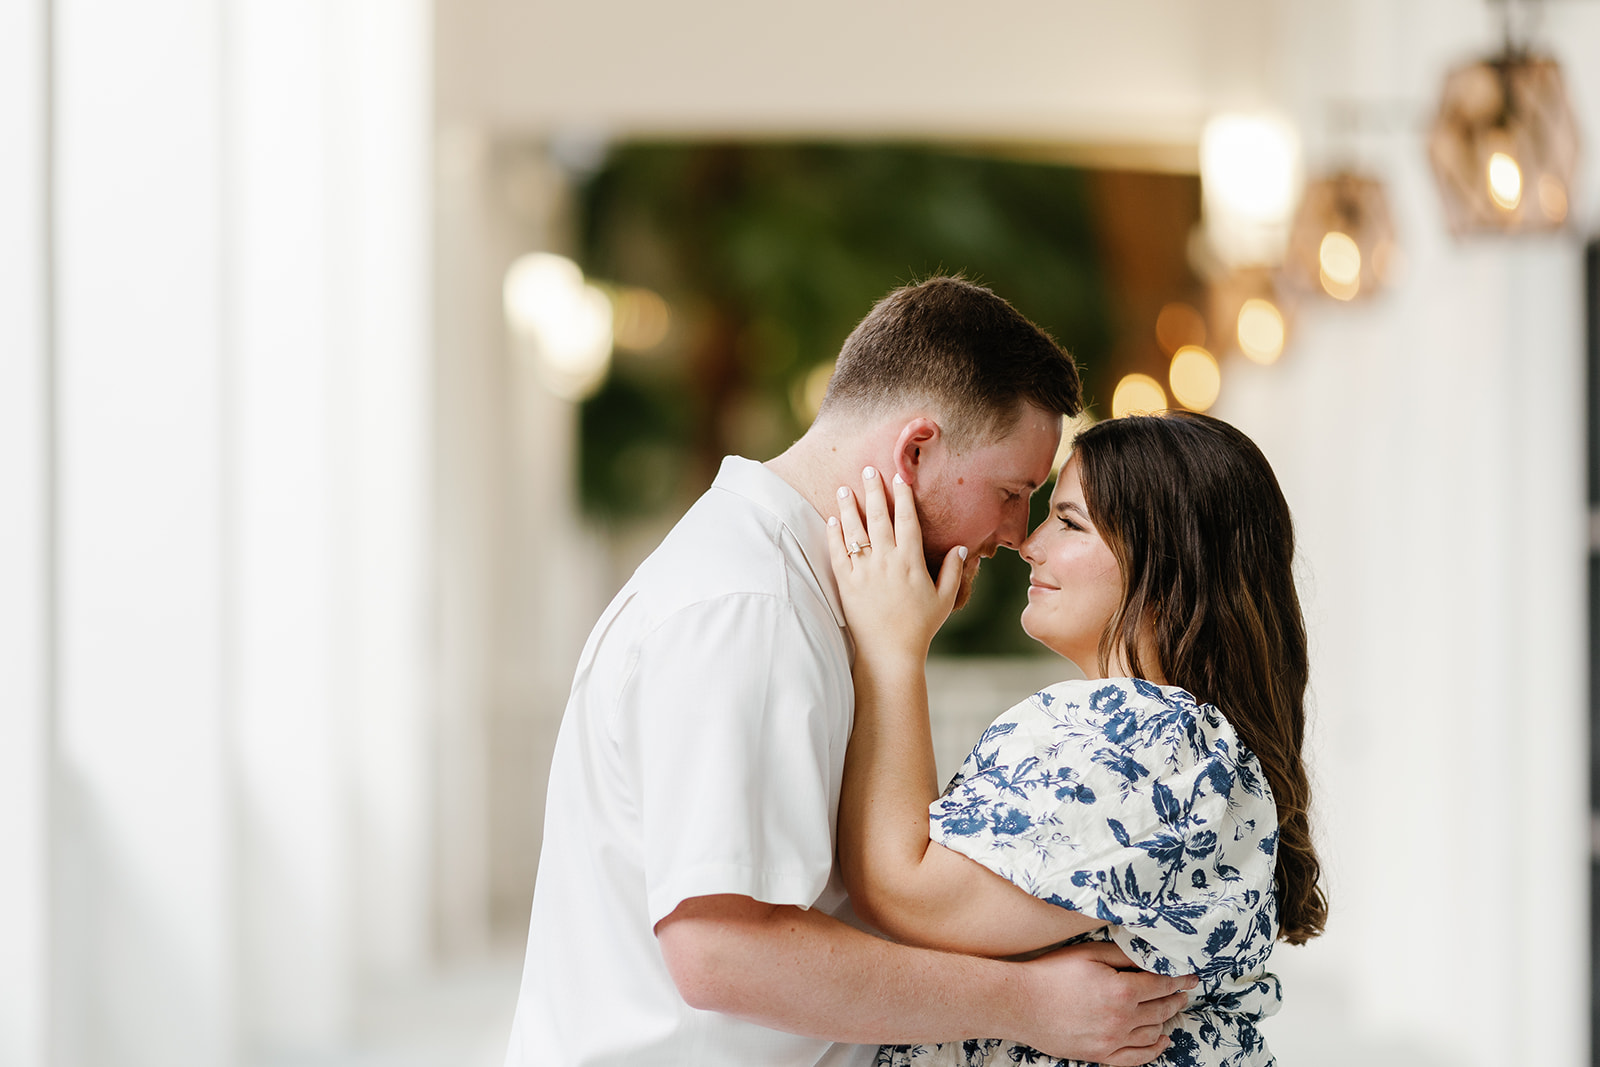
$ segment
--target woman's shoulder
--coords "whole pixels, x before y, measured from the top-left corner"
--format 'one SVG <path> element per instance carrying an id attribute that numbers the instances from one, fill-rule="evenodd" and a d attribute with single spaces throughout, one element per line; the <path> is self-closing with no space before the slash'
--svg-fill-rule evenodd
<path id="1" fill-rule="evenodd" d="M 1106 763 L 1116 755 L 1144 759 L 1142 753 L 1159 758 L 1170 774 L 1184 767 L 1198 768 L 1218 766 L 1210 773 L 1240 778 L 1249 793 L 1257 793 L 1265 783 L 1254 758 L 1244 747 L 1224 713 L 1212 704 L 1203 703 L 1185 689 L 1138 678 L 1071 679 L 1043 688 L 1007 714 L 1038 739 L 1045 733 L 1059 746 L 1065 741 L 1095 757 L 1095 762 Z"/>
<path id="2" fill-rule="evenodd" d="M 1224 716 L 1214 706 L 1202 703 L 1184 689 L 1133 677 L 1065 680 L 1040 690 L 1025 702 L 1057 718 L 1071 718 L 1096 725 L 1141 723 L 1152 721 L 1169 726 L 1198 726 L 1231 731 Z"/>

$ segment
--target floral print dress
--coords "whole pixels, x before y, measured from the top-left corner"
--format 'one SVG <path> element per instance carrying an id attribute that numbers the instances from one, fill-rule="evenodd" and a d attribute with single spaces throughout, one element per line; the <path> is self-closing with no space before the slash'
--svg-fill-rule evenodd
<path id="1" fill-rule="evenodd" d="M 1165 1067 L 1264 1067 L 1275 1062 L 1255 1025 L 1281 1006 L 1279 982 L 1265 967 L 1279 929 L 1274 879 L 1278 833 L 1276 807 L 1261 767 L 1216 707 L 1199 704 L 1184 690 L 1134 678 L 1060 682 L 1010 709 L 988 728 L 946 791 L 931 807 L 931 839 L 982 864 L 1037 897 L 1112 924 L 1084 938 L 1112 940 L 1139 966 L 1159 974 L 1197 974 L 1201 980 L 1170 1032 L 1173 1044 L 1154 1062 Z M 934 1046 L 883 1046 L 875 1063 L 886 1066 L 1070 1064 L 998 1037 Z"/>

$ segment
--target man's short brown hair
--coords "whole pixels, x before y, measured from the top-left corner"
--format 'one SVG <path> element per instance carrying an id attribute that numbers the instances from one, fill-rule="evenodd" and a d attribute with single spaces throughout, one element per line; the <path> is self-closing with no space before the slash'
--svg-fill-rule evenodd
<path id="1" fill-rule="evenodd" d="M 916 400 L 928 402 L 944 417 L 943 429 L 957 444 L 1003 437 L 1014 427 L 1024 401 L 1046 411 L 1071 416 L 1081 411 L 1081 387 L 1075 363 L 1056 341 L 991 290 L 960 277 L 939 276 L 895 290 L 879 301 L 845 340 L 819 416 L 843 412 L 877 412 Z"/>

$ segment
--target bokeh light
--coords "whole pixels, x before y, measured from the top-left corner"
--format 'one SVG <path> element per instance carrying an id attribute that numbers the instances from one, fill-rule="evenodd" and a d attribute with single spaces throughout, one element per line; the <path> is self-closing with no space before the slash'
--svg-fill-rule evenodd
<path id="1" fill-rule="evenodd" d="M 1191 345 L 1179 349 L 1173 356 L 1169 371 L 1169 381 L 1174 397 L 1187 408 L 1197 411 L 1206 411 L 1215 403 L 1221 388 L 1220 368 L 1211 353 L 1202 347 Z"/>
<path id="2" fill-rule="evenodd" d="M 812 368 L 800 381 L 798 388 L 792 391 L 791 402 L 798 421 L 803 425 L 809 425 L 815 418 L 819 411 L 835 366 L 835 361 L 828 360 Z"/>
<path id="3" fill-rule="evenodd" d="M 1342 300 L 1350 300 L 1360 292 L 1361 262 L 1361 252 L 1354 239 L 1341 231 L 1329 231 L 1322 239 L 1319 250 L 1320 278 L 1324 290 L 1330 295 Z"/>
<path id="4" fill-rule="evenodd" d="M 1503 152 L 1495 152 L 1490 155 L 1487 166 L 1487 181 L 1491 199 L 1501 208 L 1508 211 L 1515 210 L 1522 200 L 1522 175 L 1520 167 L 1512 156 Z"/>
<path id="5" fill-rule="evenodd" d="M 1261 298 L 1251 298 L 1244 301 L 1237 318 L 1237 336 L 1240 349 L 1247 358 L 1262 364 L 1271 364 L 1281 356 L 1285 345 L 1286 327 L 1282 313 L 1271 301 Z"/>
<path id="6" fill-rule="evenodd" d="M 620 348 L 638 352 L 648 351 L 658 346 L 667 336 L 671 323 L 671 314 L 667 301 L 649 288 L 624 287 L 617 290 L 613 296 L 613 332 L 615 345 Z"/>
<path id="7" fill-rule="evenodd" d="M 1156 379 L 1141 373 L 1132 373 L 1123 377 L 1114 390 L 1112 402 L 1112 415 L 1118 418 L 1132 414 L 1153 412 L 1165 410 L 1168 406 L 1165 390 Z"/>
<path id="8" fill-rule="evenodd" d="M 606 377 L 613 343 L 613 307 L 605 292 L 586 282 L 578 265 L 565 257 L 543 252 L 523 255 L 508 269 L 503 288 L 504 313 L 515 336 L 534 345 L 538 374 L 552 392 L 568 400 L 579 400 L 591 394 Z"/>

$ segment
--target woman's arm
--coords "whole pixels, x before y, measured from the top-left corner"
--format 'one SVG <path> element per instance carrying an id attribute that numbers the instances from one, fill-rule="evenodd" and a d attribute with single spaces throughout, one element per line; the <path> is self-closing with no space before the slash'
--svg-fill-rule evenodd
<path id="1" fill-rule="evenodd" d="M 863 479 L 865 526 L 847 490 L 841 489 L 841 521 L 830 520 L 832 560 L 855 645 L 855 722 L 846 757 L 838 820 L 839 864 L 858 914 L 902 942 L 995 957 L 1041 948 L 1105 925 L 1102 921 L 1041 901 L 980 864 L 930 841 L 928 808 L 939 794 L 929 721 L 925 663 L 930 640 L 952 608 L 966 549 L 954 550 L 943 562 L 937 586 L 927 572 L 911 488 L 896 478 L 894 515 L 891 519 L 882 479 L 869 468 Z M 852 556 L 846 545 L 852 541 L 873 546 Z"/>

